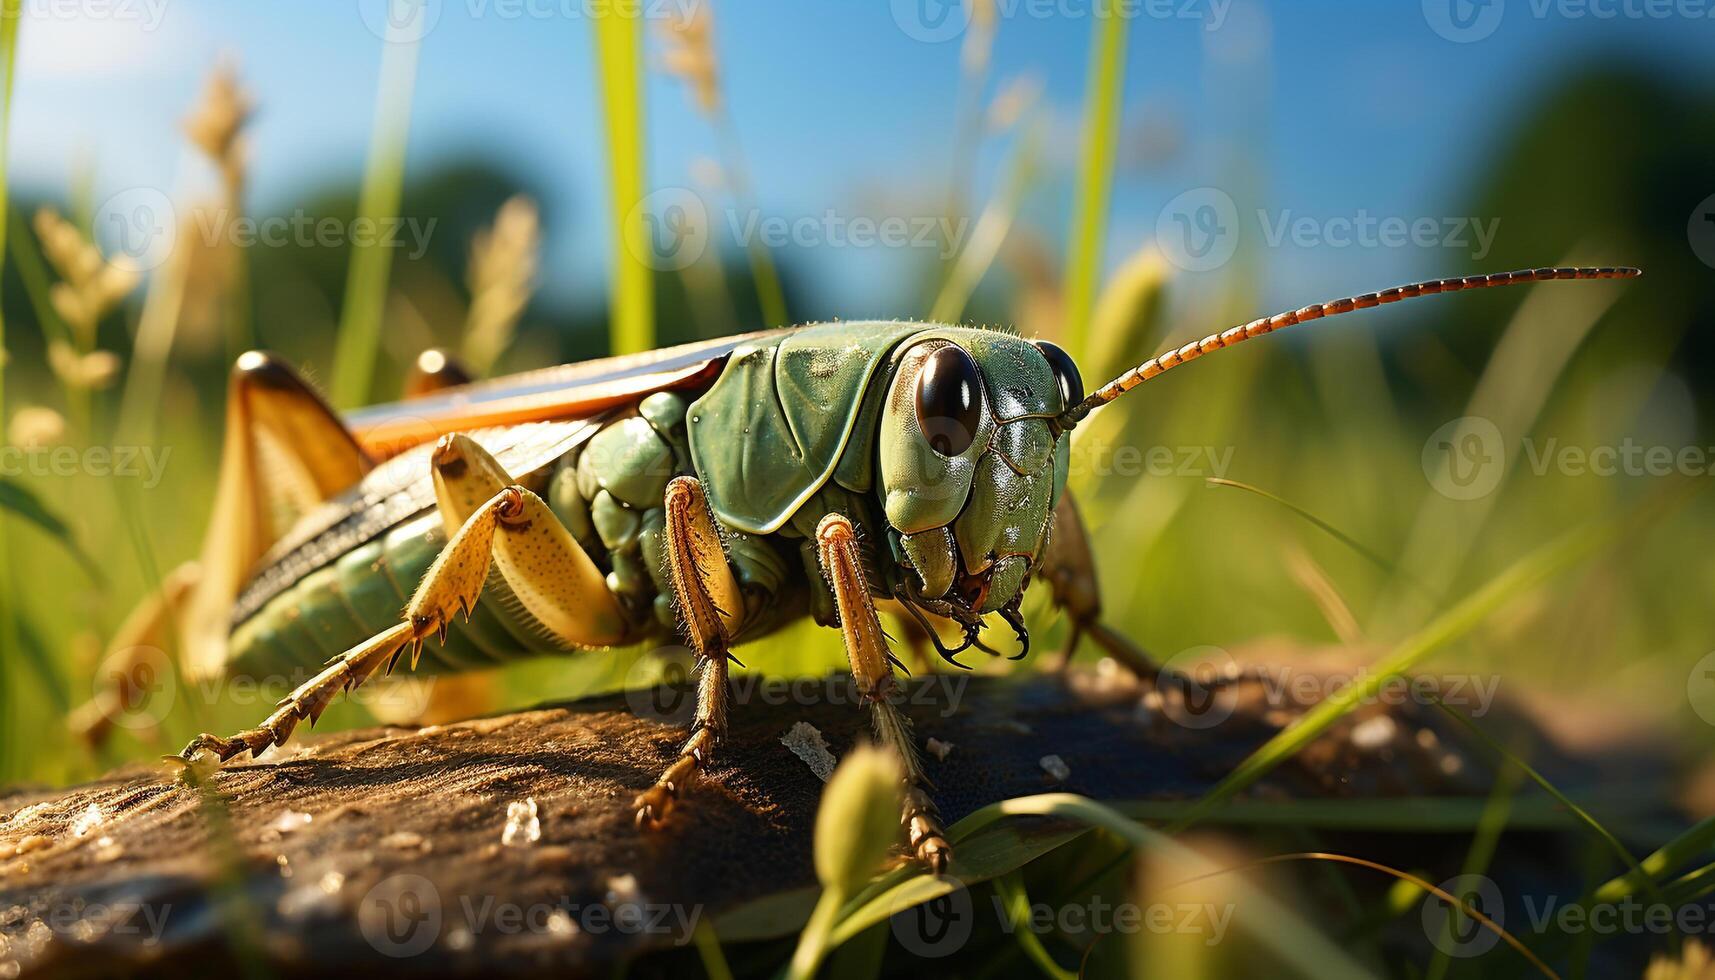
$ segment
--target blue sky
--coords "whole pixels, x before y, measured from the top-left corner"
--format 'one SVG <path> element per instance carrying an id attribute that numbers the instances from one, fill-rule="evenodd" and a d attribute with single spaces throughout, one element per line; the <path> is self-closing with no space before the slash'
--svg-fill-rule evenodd
<path id="1" fill-rule="evenodd" d="M 1183 148 L 1162 166 L 1123 168 L 1116 179 L 1107 248 L 1110 264 L 1154 238 L 1163 205 L 1190 188 L 1231 181 L 1236 158 L 1254 163 L 1259 184 L 1245 206 L 1309 216 L 1465 216 L 1458 194 L 1534 93 L 1577 61 L 1616 54 L 1648 63 L 1688 87 L 1715 87 L 1715 18 L 1715 2 L 1676 0 L 1667 17 L 1643 16 L 1644 0 L 1392 0 L 1388 1 L 1132 0 L 1143 13 L 1132 23 L 1125 90 L 1127 119 L 1170 119 Z M 365 23 L 381 0 L 28 0 L 15 102 L 13 165 L 26 188 L 60 194 L 87 173 L 97 198 L 138 185 L 182 193 L 209 180 L 176 129 L 216 57 L 233 56 L 261 108 L 252 128 L 253 189 L 258 207 L 285 210 L 315 185 L 357 180 L 367 147 L 383 42 Z M 908 213 L 939 201 L 946 180 L 961 38 L 922 40 L 941 0 L 640 0 L 646 4 L 712 3 L 724 82 L 765 215 Z M 588 6 L 604 0 L 430 0 L 435 24 L 423 40 L 409 146 L 412 171 L 476 152 L 518 169 L 544 190 L 551 223 L 545 274 L 550 292 L 565 297 L 600 290 L 606 260 L 600 226 L 604 189 Z M 1068 210 L 1067 171 L 1074 162 L 1091 29 L 1090 0 L 1002 0 L 989 91 L 1025 71 L 1042 78 L 1050 176 L 1026 213 L 1048 235 L 1060 234 Z M 1361 249 L 1288 245 L 1266 251 L 1268 294 L 1290 303 L 1455 266 L 1460 258 L 1417 247 Z M 652 186 L 690 184 L 692 160 L 714 154 L 714 138 L 677 81 L 652 72 L 647 93 Z M 818 286 L 844 316 L 906 315 L 914 298 L 888 281 L 889 257 L 823 247 L 802 257 Z M 1006 146 L 984 147 L 974 197 L 988 197 Z M 1449 40 L 1449 3 L 1473 19 L 1481 39 Z"/>

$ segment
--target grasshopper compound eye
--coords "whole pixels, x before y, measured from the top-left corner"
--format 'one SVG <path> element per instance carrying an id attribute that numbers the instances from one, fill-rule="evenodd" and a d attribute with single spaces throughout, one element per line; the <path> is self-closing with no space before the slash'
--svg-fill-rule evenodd
<path id="1" fill-rule="evenodd" d="M 1055 344 L 1045 341 L 1038 341 L 1036 345 L 1044 356 L 1054 376 L 1061 399 L 1062 411 L 1081 402 L 1085 396 L 1081 376 L 1075 363 L 1069 355 Z"/>
<path id="2" fill-rule="evenodd" d="M 926 359 L 918 376 L 915 404 L 918 425 L 933 450 L 944 457 L 958 456 L 969 448 L 980 425 L 982 408 L 981 380 L 977 366 L 968 353 L 957 345 L 948 345 L 937 350 Z"/>

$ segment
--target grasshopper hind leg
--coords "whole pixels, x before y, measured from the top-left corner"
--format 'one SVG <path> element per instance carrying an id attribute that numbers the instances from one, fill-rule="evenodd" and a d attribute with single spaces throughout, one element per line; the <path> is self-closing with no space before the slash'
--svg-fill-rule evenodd
<path id="1" fill-rule="evenodd" d="M 492 567 L 539 628 L 566 647 L 604 646 L 627 640 L 629 628 L 603 582 L 601 573 L 541 498 L 515 483 L 495 459 L 467 436 L 445 436 L 431 458 L 442 521 L 449 526 L 449 539 L 415 589 L 400 622 L 331 659 L 322 671 L 288 695 L 261 725 L 228 738 L 205 734 L 195 737 L 179 757 L 188 764 L 206 751 L 225 761 L 248 750 L 253 755 L 285 742 L 302 720 L 316 721 L 334 697 L 359 685 L 385 666 L 390 669 L 409 648 L 413 668 L 424 643 L 434 636 L 444 638 L 460 613 L 467 617 L 480 598 Z"/>

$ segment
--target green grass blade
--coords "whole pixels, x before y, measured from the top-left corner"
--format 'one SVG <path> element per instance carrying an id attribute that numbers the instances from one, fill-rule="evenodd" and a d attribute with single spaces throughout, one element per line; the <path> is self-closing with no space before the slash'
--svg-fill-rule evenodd
<path id="1" fill-rule="evenodd" d="M 706 976 L 711 980 L 733 980 L 733 973 L 726 959 L 717 935 L 706 918 L 698 923 L 693 933 L 693 939 Z"/>
<path id="2" fill-rule="evenodd" d="M 1601 841 L 1659 901 L 1662 897 L 1654 882 L 1631 853 L 1616 836 L 1598 821 L 1585 809 L 1569 798 L 1523 759 L 1508 750 L 1469 719 L 1450 708 L 1434 695 L 1430 696 L 1435 706 L 1490 749 L 1502 761 L 1523 773 L 1574 815 L 1578 821 Z"/>
<path id="3" fill-rule="evenodd" d="M 1664 891 L 1670 906 L 1676 908 L 1702 898 L 1715 890 L 1715 863 L 1710 863 L 1684 875 L 1669 884 Z"/>
<path id="4" fill-rule="evenodd" d="M 1704 820 L 1644 858 L 1634 869 L 1599 886 L 1592 894 L 1593 901 L 1600 904 L 1616 903 L 1661 880 L 1672 871 L 1701 856 L 1706 856 L 1715 845 L 1715 816 Z"/>
<path id="5" fill-rule="evenodd" d="M 1385 572 L 1392 574 L 1396 571 L 1390 562 L 1351 536 L 1304 508 L 1260 487 L 1224 478 L 1208 477 L 1205 482 L 1212 487 L 1222 486 L 1235 488 L 1252 493 L 1278 504 L 1325 532 Z"/>
<path id="6" fill-rule="evenodd" d="M 613 355 L 648 350 L 654 346 L 653 301 L 651 270 L 635 236 L 645 235 L 640 208 L 646 184 L 643 138 L 644 124 L 644 98 L 642 88 L 642 17 L 617 13 L 593 19 L 604 115 L 609 183 L 609 225 L 611 238 L 610 309 L 610 348 Z"/>
<path id="7" fill-rule="evenodd" d="M 956 849 L 993 824 L 1011 817 L 1028 816 L 1059 817 L 1111 832 L 1137 849 L 1158 851 L 1195 876 L 1221 871 L 1214 863 L 1168 837 L 1125 817 L 1114 809 L 1073 794 L 1046 794 L 1003 801 L 980 809 L 958 822 L 948 833 Z M 1233 924 L 1247 931 L 1284 964 L 1303 975 L 1324 978 L 1371 976 L 1367 971 L 1329 938 L 1272 897 L 1241 880 L 1231 890 L 1235 899 L 1246 911 L 1244 921 Z M 850 937 L 897 911 L 951 890 L 953 883 L 919 874 L 872 900 L 863 910 L 841 922 L 835 934 L 836 942 Z"/>
<path id="8" fill-rule="evenodd" d="M 0 512 L 9 513 L 29 522 L 59 543 L 83 568 L 90 577 L 99 584 L 104 581 L 99 567 L 92 558 L 79 544 L 71 527 L 45 505 L 35 493 L 16 481 L 0 477 Z"/>
<path id="9" fill-rule="evenodd" d="M 1348 685 L 1305 714 L 1253 753 L 1167 830 L 1172 834 L 1190 827 L 1303 749 L 1388 681 L 1407 672 L 1431 654 L 1468 633 L 1508 601 L 1595 553 L 1619 533 L 1618 525 L 1594 530 L 1576 529 L 1523 559 L 1397 646 L 1368 672 L 1363 680 Z"/>
<path id="10" fill-rule="evenodd" d="M 1508 825 L 1514 797 L 1523 777 L 1523 770 L 1517 766 L 1504 769 L 1498 774 L 1460 871 L 1461 877 L 1485 875 L 1489 868 L 1501 837 Z M 1442 921 L 1442 942 L 1432 943 L 1437 947 L 1424 980 L 1441 980 L 1446 976 L 1452 961 L 1450 950 L 1455 936 L 1454 930 L 1462 926 L 1464 917 L 1463 908 L 1450 908 L 1448 916 Z"/>
<path id="11" fill-rule="evenodd" d="M 414 23 L 402 25 L 390 16 L 388 36 L 383 40 L 383 55 L 369 155 L 359 197 L 356 219 L 379 227 L 398 216 L 402 194 L 407 142 L 421 34 Z M 337 407 L 352 408 L 368 401 L 378 355 L 389 281 L 392 249 L 379 235 L 353 241 L 332 374 L 331 397 Z"/>
<path id="12" fill-rule="evenodd" d="M 1011 924 L 1011 931 L 1025 954 L 1049 980 L 1076 980 L 1077 974 L 1059 965 L 1043 945 L 1040 938 L 1027 924 L 1031 914 L 1029 898 L 1020 874 L 1015 871 L 995 879 L 994 886 L 1005 905 L 1005 909 Z"/>
<path id="13" fill-rule="evenodd" d="M 7 165 L 10 149 L 9 126 L 12 93 L 15 79 L 16 55 L 22 15 L 22 0 L 0 0 L 0 84 L 0 270 L 4 267 L 9 206 L 9 177 Z M 0 692 L 0 714 L 14 720 L 19 714 L 8 702 L 17 687 L 6 675 L 11 671 L 4 661 L 4 651 L 13 647 L 16 634 L 16 611 L 12 608 L 10 571 L 4 514 L 0 514 L 0 679 L 6 679 L 6 692 Z M 7 350 L 4 317 L 0 312 L 0 427 L 7 422 L 4 375 Z M 0 748 L 0 777 L 10 772 L 10 748 Z M 10 746 L 18 743 L 4 727 L 0 727 L 0 743 Z"/>
<path id="14" fill-rule="evenodd" d="M 1093 18 L 1091 58 L 1086 90 L 1081 170 L 1076 189 L 1066 271 L 1065 337 L 1068 350 L 1076 358 L 1084 354 L 1102 256 L 1102 244 L 1106 229 L 1114 156 L 1119 133 L 1125 59 L 1130 16 L 1111 4 Z"/>
<path id="15" fill-rule="evenodd" d="M 992 264 L 1009 232 L 1023 197 L 1035 177 L 1041 142 L 1037 126 L 1025 131 L 1015 148 L 1003 188 L 985 208 L 965 243 L 933 304 L 929 319 L 937 322 L 954 323 L 961 317 L 971 295 Z"/>

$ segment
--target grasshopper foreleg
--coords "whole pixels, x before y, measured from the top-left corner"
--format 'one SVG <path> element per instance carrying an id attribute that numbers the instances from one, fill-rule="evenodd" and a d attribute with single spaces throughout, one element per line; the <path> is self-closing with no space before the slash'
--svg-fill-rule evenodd
<path id="1" fill-rule="evenodd" d="M 938 874 L 943 873 L 951 859 L 951 848 L 945 838 L 937 808 L 928 794 L 930 785 L 917 752 L 909 719 L 894 700 L 896 685 L 891 656 L 861 564 L 855 527 L 847 517 L 832 513 L 820 521 L 816 535 L 820 561 L 834 595 L 850 664 L 861 695 L 871 706 L 878 741 L 899 755 L 904 775 L 904 798 L 902 821 L 909 844 L 916 858 Z"/>
<path id="2" fill-rule="evenodd" d="M 650 788 L 634 800 L 637 823 L 648 825 L 664 819 L 674 800 L 700 769 L 707 766 L 726 729 L 729 692 L 727 683 L 730 645 L 739 628 L 744 605 L 742 593 L 728 563 L 700 484 L 694 478 L 680 477 L 670 482 L 665 493 L 666 558 L 680 619 L 697 658 L 701 674 L 693 731 L 676 760 Z"/>

